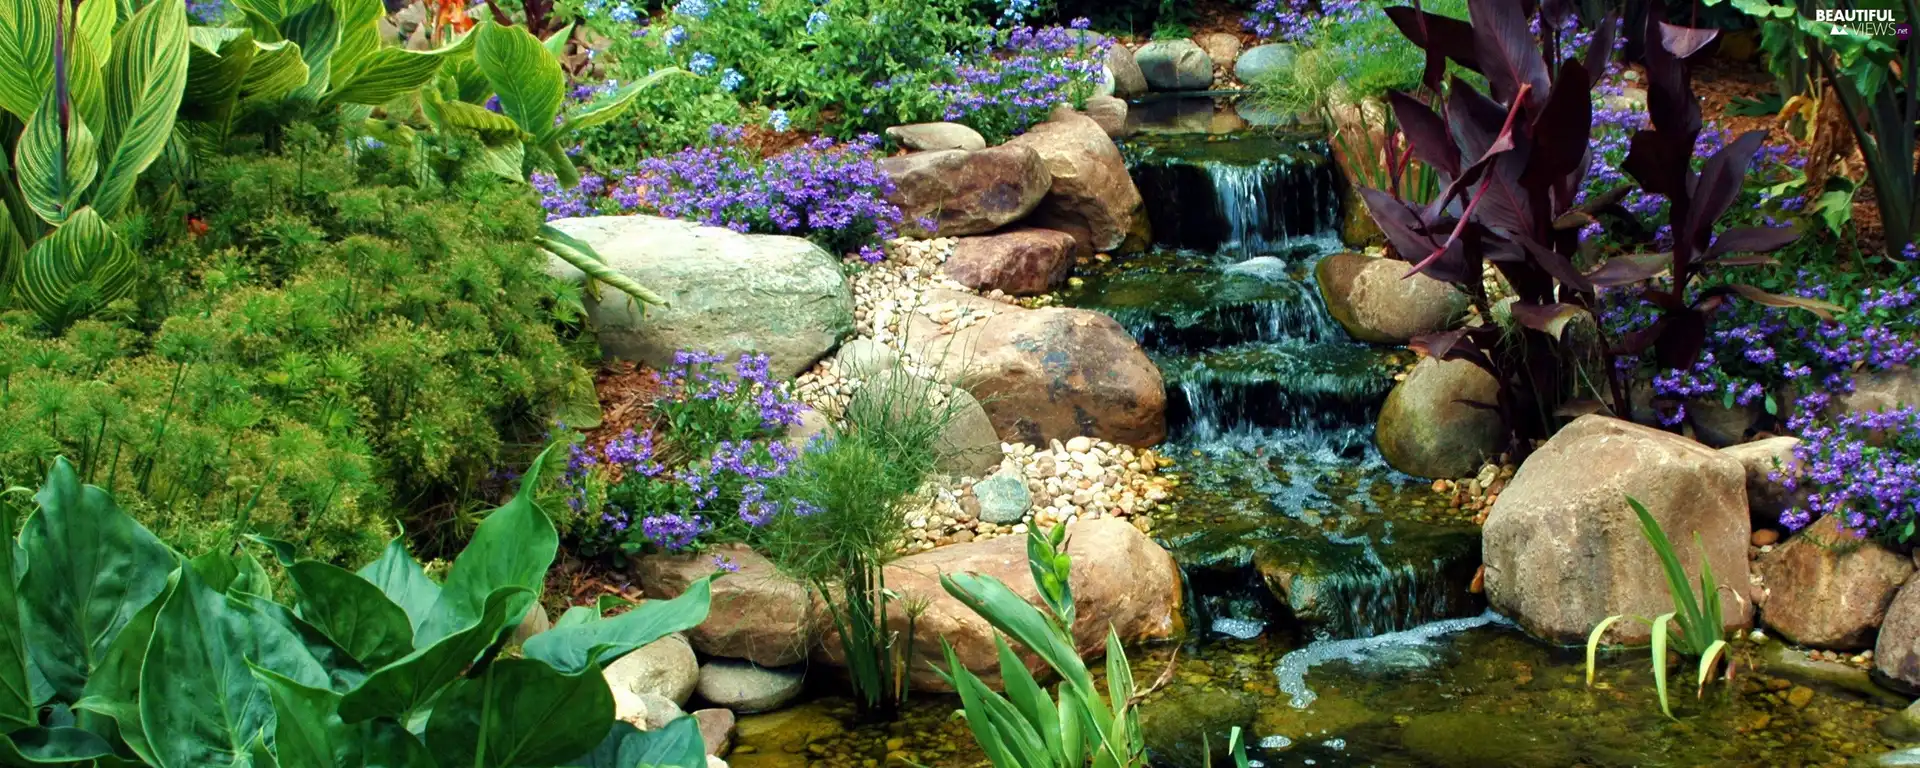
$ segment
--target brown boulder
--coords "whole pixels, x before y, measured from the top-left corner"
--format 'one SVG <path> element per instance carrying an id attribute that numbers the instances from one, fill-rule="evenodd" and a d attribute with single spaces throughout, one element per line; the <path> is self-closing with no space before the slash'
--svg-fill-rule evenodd
<path id="1" fill-rule="evenodd" d="M 1143 95 L 1148 92 L 1149 86 L 1132 50 L 1116 41 L 1109 47 L 1105 63 L 1113 78 L 1113 95 L 1122 99 L 1132 98 Z"/>
<path id="2" fill-rule="evenodd" d="M 1040 204 L 1037 212 L 1083 223 L 1093 239 L 1089 244 L 1094 251 L 1107 252 L 1120 247 L 1133 227 L 1135 218 L 1144 216 L 1143 201 L 1118 148 L 1098 122 L 1069 108 L 1056 108 L 1047 121 L 1034 126 L 1029 132 L 1010 141 L 1004 146 L 1029 148 L 1038 153 L 1052 181 L 1045 199 Z M 942 234 L 961 234 L 943 228 Z"/>
<path id="3" fill-rule="evenodd" d="M 1242 50 L 1242 43 L 1239 37 L 1233 34 L 1222 32 L 1216 32 L 1201 35 L 1195 39 L 1195 43 L 1206 53 L 1212 64 L 1227 73 L 1232 73 Z"/>
<path id="4" fill-rule="evenodd" d="M 1054 439 L 1065 440 L 1082 435 L 1137 446 L 1150 446 L 1164 439 L 1166 397 L 1162 375 L 1133 338 L 1113 318 L 1098 312 L 1077 309 L 1049 308 L 1000 313 L 978 326 L 970 348 L 955 351 L 941 371 L 950 382 L 966 388 L 983 404 L 1003 441 L 1044 445 Z"/>
<path id="5" fill-rule="evenodd" d="M 747 660 L 766 667 L 786 666 L 804 660 L 819 634 L 821 616 L 813 611 L 807 588 L 779 574 L 769 561 L 740 544 L 711 553 L 680 555 L 651 554 L 638 559 L 637 568 L 645 595 L 652 599 L 670 599 L 679 595 L 694 581 L 717 571 L 715 557 L 724 557 L 739 567 L 738 571 L 714 581 L 708 620 L 685 633 L 693 648 L 708 656 Z"/>
<path id="6" fill-rule="evenodd" d="M 1782 481 L 1798 472 L 1798 465 L 1792 451 L 1800 442 L 1799 438 L 1788 436 L 1778 436 L 1723 448 L 1723 452 L 1741 462 L 1745 470 L 1749 508 L 1755 525 L 1777 525 L 1782 513 L 1804 502 L 1805 488 L 1789 490 Z M 1782 479 L 1774 479 L 1775 475 L 1780 475 Z"/>
<path id="7" fill-rule="evenodd" d="M 1389 393 L 1376 423 L 1376 440 L 1382 455 L 1396 470 L 1419 477 L 1449 479 L 1474 473 L 1487 457 L 1497 452 L 1506 433 L 1497 411 L 1473 403 L 1491 406 L 1498 401 L 1498 385 L 1493 376 L 1470 361 L 1423 358 Z"/>
<path id="8" fill-rule="evenodd" d="M 1908 693 L 1920 692 L 1920 579 L 1910 579 L 1899 590 L 1886 611 L 1884 619 L 1879 628 L 1873 659 L 1875 670 L 1895 683 L 1906 688 Z"/>
<path id="9" fill-rule="evenodd" d="M 947 276 L 971 288 L 985 292 L 997 289 L 1011 295 L 1033 295 L 1047 292 L 1064 281 L 1076 258 L 1086 255 L 1072 234 L 1027 226 L 993 234 L 960 238 L 944 267 Z"/>
<path id="10" fill-rule="evenodd" d="M 1349 252 L 1328 255 L 1315 266 L 1315 280 L 1330 314 L 1356 339 L 1372 343 L 1403 344 L 1420 335 L 1447 329 L 1467 308 L 1467 297 L 1452 286 L 1422 274 L 1407 276 L 1411 263 L 1393 259 L 1375 258 Z"/>
<path id="11" fill-rule="evenodd" d="M 1109 137 L 1117 139 L 1130 135 L 1127 118 L 1128 114 L 1128 103 L 1113 96 L 1098 96 L 1088 99 L 1081 112 L 1096 122 Z"/>
<path id="12" fill-rule="evenodd" d="M 1071 523 L 1068 554 L 1073 558 L 1071 584 L 1076 606 L 1075 643 L 1084 659 L 1102 657 L 1109 626 L 1128 644 L 1172 638 L 1178 632 L 1183 600 L 1180 572 L 1169 554 L 1125 520 L 1105 518 Z M 1011 536 L 946 546 L 900 559 L 885 567 L 886 586 L 905 598 L 929 601 L 925 610 L 914 621 L 914 656 L 909 665 L 915 690 L 950 691 L 931 666 L 944 666 L 941 641 L 951 644 L 962 663 L 992 685 L 1000 681 L 993 629 L 987 622 L 947 593 L 939 583 L 939 575 L 966 572 L 994 576 L 1034 605 L 1040 605 L 1025 555 L 1026 538 Z M 838 665 L 844 658 L 837 636 L 827 631 L 819 659 Z M 908 620 L 896 601 L 887 618 L 890 629 L 905 633 Z M 1016 643 L 1012 644 L 1034 672 L 1042 674 L 1048 667 Z"/>
<path id="13" fill-rule="evenodd" d="M 1861 540 L 1839 529 L 1837 518 L 1829 514 L 1772 551 L 1761 555 L 1755 563 L 1767 593 L 1760 620 L 1767 626 L 1797 644 L 1824 649 L 1851 650 L 1869 648 L 1895 594 L 1915 569 L 1911 561 L 1874 542 Z"/>
<path id="14" fill-rule="evenodd" d="M 935 219 L 939 236 L 958 236 L 989 232 L 1022 218 L 1033 211 L 1047 193 L 1053 181 L 1048 168 L 1034 148 L 1010 145 L 976 151 L 952 150 L 921 152 L 879 160 L 879 165 L 897 187 L 887 200 L 900 208 L 905 216 L 900 231 L 914 237 L 932 237 L 935 233 L 920 227 L 919 220 L 925 216 Z"/>
<path id="15" fill-rule="evenodd" d="M 1644 537 L 1637 518 L 1624 499 L 1629 495 L 1643 503 L 1676 545 L 1678 560 L 1697 586 L 1702 550 L 1692 542 L 1698 533 L 1717 582 L 1733 587 L 1719 595 L 1727 629 L 1750 626 L 1752 607 L 1740 593 L 1750 583 L 1747 545 L 1750 535 L 1743 467 L 1730 456 L 1674 434 L 1592 414 L 1570 423 L 1526 460 L 1494 503 L 1483 529 L 1484 587 L 1491 606 L 1550 643 L 1583 643 L 1594 625 L 1617 613 L 1652 617 L 1674 609 L 1660 561 Z M 1647 643 L 1651 634 L 1644 624 L 1622 620 L 1608 632 L 1610 643 Z"/>

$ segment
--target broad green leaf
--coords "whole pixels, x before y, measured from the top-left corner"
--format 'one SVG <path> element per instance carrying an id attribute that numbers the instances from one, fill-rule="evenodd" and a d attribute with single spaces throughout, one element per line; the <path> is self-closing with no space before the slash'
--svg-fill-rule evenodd
<path id="1" fill-rule="evenodd" d="M 76 727 L 43 727 L 36 726 L 0 735 L 0 765 L 69 765 L 107 757 L 114 754 L 111 745 L 99 735 Z"/>
<path id="2" fill-rule="evenodd" d="M 582 626 L 600 620 L 600 612 L 588 606 L 572 606 L 567 609 L 553 624 L 549 632 Z"/>
<path id="3" fill-rule="evenodd" d="M 233 559 L 237 570 L 236 579 L 229 585 L 228 592 L 235 594 L 248 594 L 270 599 L 273 590 L 270 578 L 261 562 L 248 551 L 234 554 Z"/>
<path id="4" fill-rule="evenodd" d="M 143 762 L 153 764 L 154 760 L 140 720 L 138 697 L 145 658 L 159 612 L 177 585 L 177 578 L 169 579 L 167 589 L 139 610 L 115 639 L 92 676 L 88 679 L 81 698 L 74 708 L 112 718 L 117 723 L 120 737 Z"/>
<path id="5" fill-rule="evenodd" d="M 220 133 L 224 133 L 249 72 L 262 49 L 249 29 L 192 27 L 194 45 L 190 49 L 187 81 L 183 91 L 180 119 L 214 124 Z M 234 33 L 222 36 L 202 34 L 209 30 Z"/>
<path id="6" fill-rule="evenodd" d="M 439 768 L 439 764 L 418 737 L 399 724 L 389 720 L 377 720 L 360 724 L 362 737 L 359 743 L 361 762 L 369 768 Z"/>
<path id="7" fill-rule="evenodd" d="M 298 605 L 302 618 L 314 625 L 367 668 L 378 668 L 405 656 L 413 650 L 413 631 L 407 615 L 401 607 L 386 597 L 376 585 L 344 569 L 320 561 L 303 560 L 288 568 L 299 597 Z"/>
<path id="8" fill-rule="evenodd" d="M 92 204 L 104 218 L 116 216 L 128 202 L 139 175 L 159 156 L 169 138 L 183 97 L 189 57 L 184 3 L 153 2 L 140 11 L 116 35 L 113 55 L 106 69 L 107 124 L 101 129 L 101 156 L 105 161 Z"/>
<path id="9" fill-rule="evenodd" d="M 140 719 L 156 764 L 161 768 L 215 765 L 234 765 L 249 758 L 254 738 L 272 723 L 273 710 L 265 688 L 252 676 L 247 658 L 252 632 L 246 613 L 210 587 L 193 567 L 180 570 L 177 586 L 158 614 L 141 675 L 139 705 Z"/>
<path id="10" fill-rule="evenodd" d="M 513 607 L 512 615 L 521 617 L 544 586 L 546 573 L 557 554 L 558 536 L 552 522 L 533 500 L 550 447 L 542 451 L 522 477 L 518 492 L 508 503 L 489 513 L 476 529 L 464 550 L 456 557 L 430 616 L 417 632 L 416 644 L 430 643 L 479 618 L 484 601 L 505 587 L 520 587 L 527 595 Z"/>
<path id="11" fill-rule="evenodd" d="M 297 45 L 307 69 L 307 80 L 292 92 L 292 97 L 315 103 L 330 88 L 330 61 L 342 43 L 342 22 L 334 3 L 329 0 L 318 0 L 302 10 L 289 16 L 279 27 L 287 40 Z"/>
<path id="12" fill-rule="evenodd" d="M 1590 633 L 1586 649 L 1586 686 L 1591 687 L 1594 681 L 1597 649 L 1606 631 L 1615 623 L 1626 617 L 1622 615 L 1612 615 L 1599 622 Z"/>
<path id="13" fill-rule="evenodd" d="M 380 48 L 365 56 L 358 67 L 344 74 L 336 72 L 334 78 L 335 88 L 328 96 L 328 103 L 376 106 L 384 104 L 399 95 L 418 89 L 433 78 L 447 53 L 470 45 L 470 36 L 448 47 L 432 51 L 412 51 L 395 47 Z"/>
<path id="14" fill-rule="evenodd" d="M 565 261 L 592 280 L 602 282 L 629 295 L 641 303 L 664 307 L 669 306 L 669 302 L 663 297 L 646 288 L 623 273 L 608 266 L 591 245 L 572 236 L 549 223 L 543 223 L 536 240 L 540 246 Z"/>
<path id="15" fill-rule="evenodd" d="M 504 144 L 509 142 L 518 143 L 528 137 L 511 119 L 477 105 L 459 101 L 441 101 L 437 105 L 441 126 L 445 130 L 460 131 L 470 133 L 488 145 Z"/>
<path id="16" fill-rule="evenodd" d="M 571 37 L 575 24 L 569 23 L 559 30 L 552 33 L 542 42 L 543 48 L 556 59 L 563 57 L 567 43 Z"/>
<path id="17" fill-rule="evenodd" d="M 102 60 L 112 51 L 112 40 L 115 27 L 119 19 L 117 2 L 84 2 L 76 11 L 75 24 L 81 37 L 85 40 L 92 50 L 104 54 Z"/>
<path id="18" fill-rule="evenodd" d="M 1704 687 L 1713 670 L 1716 661 L 1728 646 L 1724 638 L 1713 642 L 1699 658 L 1697 689 L 1697 697 L 1704 695 Z"/>
<path id="19" fill-rule="evenodd" d="M 337 88 L 368 58 L 381 49 L 378 26 L 379 22 L 387 13 L 382 0 L 320 0 L 332 3 L 339 22 L 339 44 L 329 62 L 329 80 Z"/>
<path id="20" fill-rule="evenodd" d="M 552 628 L 527 640 L 522 651 L 527 658 L 543 661 L 562 672 L 570 674 L 598 666 L 603 666 L 666 635 L 693 628 L 706 620 L 709 610 L 711 582 L 715 576 L 708 576 L 692 583 L 683 594 L 670 600 L 651 600 L 617 617 Z"/>
<path id="21" fill-rule="evenodd" d="M 590 667 L 569 675 L 530 658 L 495 660 L 480 677 L 461 680 L 436 702 L 425 731 L 427 746 L 442 764 L 491 768 L 556 765 L 591 751 L 606 737 L 606 724 L 614 720 L 613 696 L 599 667 Z"/>
<path id="22" fill-rule="evenodd" d="M 1650 653 L 1657 694 L 1662 712 L 1673 719 L 1668 701 L 1667 690 L 1667 661 L 1668 631 L 1669 625 L 1675 614 L 1670 612 L 1656 617 L 1652 625 L 1652 633 Z"/>
<path id="23" fill-rule="evenodd" d="M 74 212 L 66 223 L 34 244 L 23 257 L 16 287 L 24 302 L 50 324 L 60 327 L 132 291 L 136 265 L 134 254 L 90 206 Z"/>
<path id="24" fill-rule="evenodd" d="M 248 658 L 259 665 L 307 685 L 317 687 L 326 685 L 337 691 L 347 691 L 363 682 L 367 676 L 366 669 L 321 630 L 295 615 L 291 609 L 258 595 L 230 593 L 229 597 L 249 608 L 248 619 L 259 650 L 248 652 Z"/>
<path id="25" fill-rule="evenodd" d="M 256 42 L 257 51 L 239 91 L 239 98 L 242 104 L 251 106 L 279 102 L 304 85 L 309 80 L 309 69 L 299 44 L 289 41 L 269 42 Z"/>
<path id="26" fill-rule="evenodd" d="M 266 22 L 277 25 L 291 15 L 305 8 L 317 0 L 233 0 L 234 4 L 244 12 L 258 15 Z"/>
<path id="27" fill-rule="evenodd" d="M 19 551 L 11 537 L 15 527 L 11 504 L 0 503 L 0 733 L 37 725 L 36 706 L 40 700 L 34 695 L 29 677 L 28 648 L 21 621 L 16 574 Z"/>
<path id="28" fill-rule="evenodd" d="M 550 129 L 561 108 L 565 87 L 565 76 L 557 60 L 549 54 L 531 34 L 521 27 L 506 27 L 490 22 L 482 22 L 473 34 L 476 38 L 475 59 L 477 65 L 500 98 L 501 111 L 529 134 L 542 134 Z"/>
<path id="29" fill-rule="evenodd" d="M 450 91 L 446 94 L 446 98 L 476 105 L 484 103 L 493 93 L 493 87 L 480 69 L 470 49 L 462 54 L 451 56 L 442 72 Z"/>
<path id="30" fill-rule="evenodd" d="M 998 696 L 960 662 L 947 641 L 942 638 L 942 644 L 947 663 L 947 670 L 936 670 L 954 689 L 961 699 L 966 721 L 975 741 L 996 768 L 1025 764 L 1010 751 L 1008 743 L 989 715 L 985 699 Z M 1071 696 L 1070 689 L 1062 688 L 1062 701 Z"/>
<path id="31" fill-rule="evenodd" d="M 416 634 L 440 598 L 441 588 L 429 579 L 418 562 L 410 556 L 402 536 L 392 540 L 377 560 L 360 569 L 357 575 L 375 585 L 385 596 L 404 610 Z"/>
<path id="32" fill-rule="evenodd" d="M 215 592 L 224 593 L 238 577 L 239 571 L 232 559 L 221 552 L 211 551 L 190 559 L 189 563 L 207 586 Z"/>
<path id="33" fill-rule="evenodd" d="M 246 538 L 265 547 L 275 556 L 275 560 L 283 567 L 289 567 L 299 560 L 293 543 L 284 540 L 252 534 L 248 534 Z"/>
<path id="34" fill-rule="evenodd" d="M 0 108 L 14 115 L 23 122 L 30 120 L 47 91 L 51 89 L 56 20 L 54 4 L 40 0 L 0 0 Z"/>
<path id="35" fill-rule="evenodd" d="M 1034 653 L 1062 676 L 1066 683 L 1073 686 L 1092 714 L 1094 722 L 1103 724 L 1111 720 L 1111 714 L 1101 700 L 1090 675 L 1080 660 L 1077 649 L 1072 646 L 1038 609 L 993 577 L 967 573 L 943 575 L 940 579 L 945 590 L 1000 631 L 1005 633 Z"/>
<path id="36" fill-rule="evenodd" d="M 166 588 L 169 573 L 175 566 L 175 553 L 116 506 L 105 490 L 81 484 L 71 463 L 58 457 L 35 499 L 40 508 L 28 518 L 19 539 L 30 567 L 19 587 L 24 606 L 23 629 L 33 659 L 63 701 L 78 701 L 90 674 L 105 659 L 108 649 L 136 614 Z M 59 238 L 72 223 L 47 239 Z"/>
<path id="37" fill-rule="evenodd" d="M 612 729 L 591 751 L 573 758 L 564 764 L 569 768 L 634 768 L 638 766 L 701 766 L 706 764 L 705 745 L 696 720 L 689 716 L 682 716 L 653 731 L 641 731 L 625 721 L 614 721 Z"/>
<path id="38" fill-rule="evenodd" d="M 353 734 L 338 713 L 341 696 L 330 690 L 307 686 L 266 669 L 251 666 L 252 673 L 269 693 L 276 716 L 273 730 L 278 763 L 287 768 L 331 768 L 347 764 Z"/>
<path id="39" fill-rule="evenodd" d="M 691 74 L 678 68 L 665 68 L 649 74 L 640 79 L 621 88 L 613 95 L 596 101 L 568 113 L 562 129 L 568 131 L 580 131 L 606 123 L 618 117 L 630 108 L 641 93 L 668 77 Z"/>
<path id="40" fill-rule="evenodd" d="M 361 685 L 345 695 L 341 707 L 342 720 L 354 723 L 378 717 L 401 719 L 432 700 L 447 685 L 458 678 L 474 660 L 524 615 L 532 595 L 522 587 L 503 587 L 487 597 L 481 614 L 474 623 L 373 672 Z M 509 605 L 517 605 L 518 609 L 509 611 Z"/>
<path id="41" fill-rule="evenodd" d="M 1059 713 L 1051 698 L 1039 684 L 1030 671 L 1001 635 L 995 635 L 995 643 L 1006 696 L 1020 714 L 1046 742 L 1048 754 L 1063 754 L 1059 725 Z"/>

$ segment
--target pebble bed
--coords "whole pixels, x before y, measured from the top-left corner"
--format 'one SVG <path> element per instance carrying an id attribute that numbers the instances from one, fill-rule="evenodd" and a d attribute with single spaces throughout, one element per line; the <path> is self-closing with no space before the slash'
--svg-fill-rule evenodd
<path id="1" fill-rule="evenodd" d="M 1169 496 L 1178 479 L 1161 471 L 1173 462 L 1153 451 L 1083 437 L 1040 446 L 1002 442 L 1000 464 L 989 476 L 1015 476 L 1024 482 L 1032 502 L 1024 514 L 997 522 L 985 519 L 974 486 L 987 477 L 940 477 L 925 491 L 926 505 L 908 515 L 908 551 L 922 551 L 943 545 L 1026 533 L 1030 523 L 1048 527 L 1075 520 L 1113 516 L 1130 519 L 1143 533 L 1152 529 L 1151 515 Z M 946 277 L 942 265 L 958 242 L 953 238 L 915 240 L 902 238 L 888 244 L 888 259 L 873 265 L 848 263 L 856 272 L 849 281 L 854 295 L 856 337 L 879 343 L 898 356 L 904 369 L 917 377 L 938 379 L 938 366 L 924 360 L 907 342 L 909 323 L 946 334 L 977 325 L 998 312 L 982 301 L 961 302 L 935 291 L 968 294 L 1006 305 L 1009 310 L 1048 302 L 1045 297 L 1017 300 L 998 291 L 982 293 Z M 836 369 L 830 357 L 802 375 L 793 383 L 795 397 L 829 418 L 837 418 L 863 382 Z"/>

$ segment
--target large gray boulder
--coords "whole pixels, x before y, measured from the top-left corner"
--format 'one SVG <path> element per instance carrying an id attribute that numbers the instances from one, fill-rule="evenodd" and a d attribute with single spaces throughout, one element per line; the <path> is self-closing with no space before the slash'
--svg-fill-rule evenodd
<path id="1" fill-rule="evenodd" d="M 685 704 L 693 692 L 699 677 L 698 659 L 686 639 L 676 634 L 657 640 L 616 660 L 602 671 L 611 689 L 635 695 L 656 695 L 676 706 Z"/>
<path id="2" fill-rule="evenodd" d="M 960 236 L 989 232 L 1025 217 L 1039 205 L 1054 181 L 1047 166 L 1032 148 L 1009 145 L 974 151 L 956 149 L 922 152 L 879 160 L 878 165 L 896 186 L 888 201 L 903 210 L 902 233 L 915 237 Z M 936 226 L 931 230 L 921 227 L 921 219 L 932 219 Z"/>
<path id="3" fill-rule="evenodd" d="M 1722 452 L 1740 461 L 1745 470 L 1749 508 L 1755 525 L 1777 526 L 1783 513 L 1805 502 L 1806 486 L 1796 482 L 1793 489 L 1788 488 L 1788 481 L 1796 479 L 1801 470 L 1793 452 L 1800 442 L 1799 437 L 1777 436 L 1723 448 Z"/>
<path id="4" fill-rule="evenodd" d="M 704 701 L 740 714 L 749 714 L 774 710 L 798 696 L 804 683 L 804 667 L 766 668 L 744 661 L 714 659 L 701 666 L 696 691 Z"/>
<path id="5" fill-rule="evenodd" d="M 1135 446 L 1152 446 L 1164 439 L 1166 398 L 1163 377 L 1154 363 L 1119 323 L 1102 313 L 1078 309 L 1046 308 L 1011 311 L 994 316 L 974 328 L 940 359 L 942 380 L 968 389 L 984 407 L 1002 441 L 1041 445 L 1082 435 Z"/>
<path id="6" fill-rule="evenodd" d="M 1234 76 L 1243 83 L 1252 85 L 1275 73 L 1292 67 L 1295 59 L 1295 50 L 1292 45 L 1285 43 L 1269 43 L 1252 47 L 1241 53 L 1234 65 Z"/>
<path id="7" fill-rule="evenodd" d="M 912 151 L 965 150 L 979 150 L 987 147 L 984 138 L 975 130 L 967 126 L 950 122 L 933 122 L 902 125 L 888 128 L 885 133 L 904 148 Z"/>
<path id="8" fill-rule="evenodd" d="M 1188 39 L 1151 41 L 1135 52 L 1135 58 L 1149 86 L 1155 91 L 1172 91 L 1205 90 L 1211 86 L 1214 63 L 1199 45 Z"/>
<path id="9" fill-rule="evenodd" d="M 1423 358 L 1390 392 L 1376 424 L 1376 441 L 1384 458 L 1397 470 L 1419 477 L 1450 479 L 1470 475 L 1499 450 L 1505 431 L 1497 412 L 1489 407 L 1497 403 L 1498 384 L 1493 376 L 1470 361 Z"/>
<path id="10" fill-rule="evenodd" d="M 669 307 L 647 307 L 611 288 L 586 303 L 602 349 L 609 357 L 640 361 L 657 368 L 669 366 L 677 350 L 696 350 L 732 355 L 744 352 L 766 353 L 777 376 L 795 377 L 828 353 L 854 330 L 853 295 L 837 258 L 809 241 L 799 237 L 748 234 L 666 218 L 640 215 L 564 219 L 551 222 L 556 228 L 591 245 L 609 266 L 668 300 Z M 585 275 L 557 257 L 550 259 L 549 271 L 562 279 L 581 280 Z"/>
<path id="11" fill-rule="evenodd" d="M 1112 95 L 1122 99 L 1134 98 L 1146 94 L 1149 89 L 1148 84 L 1132 50 L 1118 43 L 1114 43 L 1109 48 L 1105 64 L 1112 76 L 1113 86 Z"/>
<path id="12" fill-rule="evenodd" d="M 1589 414 L 1568 424 L 1524 462 L 1490 510 L 1483 531 L 1484 589 L 1491 606 L 1540 638 L 1562 644 L 1582 644 L 1596 624 L 1610 615 L 1658 616 L 1674 609 L 1661 561 L 1643 536 L 1641 525 L 1625 499 L 1630 496 L 1642 503 L 1667 534 L 1688 577 L 1697 584 L 1704 553 L 1718 583 L 1732 587 L 1719 595 L 1725 629 L 1750 627 L 1753 607 L 1744 595 L 1751 578 L 1747 550 L 1750 534 L 1743 467 L 1733 458 L 1684 437 L 1607 417 Z M 1645 644 L 1651 632 L 1645 624 L 1622 620 L 1608 630 L 1609 643 Z"/>

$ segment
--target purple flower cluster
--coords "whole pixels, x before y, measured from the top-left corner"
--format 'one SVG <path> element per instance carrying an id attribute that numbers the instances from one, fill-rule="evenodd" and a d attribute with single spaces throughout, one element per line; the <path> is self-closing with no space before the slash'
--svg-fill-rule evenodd
<path id="1" fill-rule="evenodd" d="M 194 21 L 206 25 L 217 25 L 224 21 L 228 12 L 227 0 L 187 0 L 186 7 L 188 13 Z"/>
<path id="2" fill-rule="evenodd" d="M 1368 9 L 1363 0 L 1257 0 L 1250 14 L 1241 22 L 1244 28 L 1264 39 L 1295 41 L 1308 37 L 1317 26 L 1351 23 L 1367 13 Z"/>
<path id="3" fill-rule="evenodd" d="M 993 137 L 1016 135 L 1044 119 L 1054 105 L 1079 102 L 1091 95 L 1102 75 L 1102 69 L 1111 40 L 1087 32 L 1087 19 L 1075 19 L 1071 27 L 1017 27 L 1008 31 L 1000 45 L 986 49 L 953 67 L 954 82 L 934 84 L 932 90 L 946 100 L 945 119 L 968 124 Z M 876 84 L 883 89 L 899 86 L 897 80 Z"/>
<path id="4" fill-rule="evenodd" d="M 690 147 L 670 156 L 646 159 L 614 183 L 596 174 L 585 174 L 576 189 L 560 190 L 549 175 L 535 173 L 534 183 L 550 219 L 581 215 L 650 212 L 745 232 L 807 236 L 838 252 L 856 252 L 871 264 L 885 258 L 880 242 L 895 237 L 903 213 L 886 200 L 895 188 L 876 162 L 879 137 L 867 136 L 845 144 L 821 136 L 801 147 L 762 161 L 740 144 L 744 132 L 739 127 L 713 126 L 708 146 Z"/>
<path id="5" fill-rule="evenodd" d="M 1806 505 L 1786 511 L 1781 523 L 1796 530 L 1825 515 L 1838 515 L 1840 526 L 1857 536 L 1882 535 L 1904 540 L 1913 537 L 1915 520 L 1920 517 L 1920 409 L 1905 407 L 1886 411 L 1865 411 L 1844 414 L 1832 423 L 1807 427 L 1793 453 L 1798 473 L 1776 473 L 1776 479 L 1790 489 L 1806 486 Z"/>

